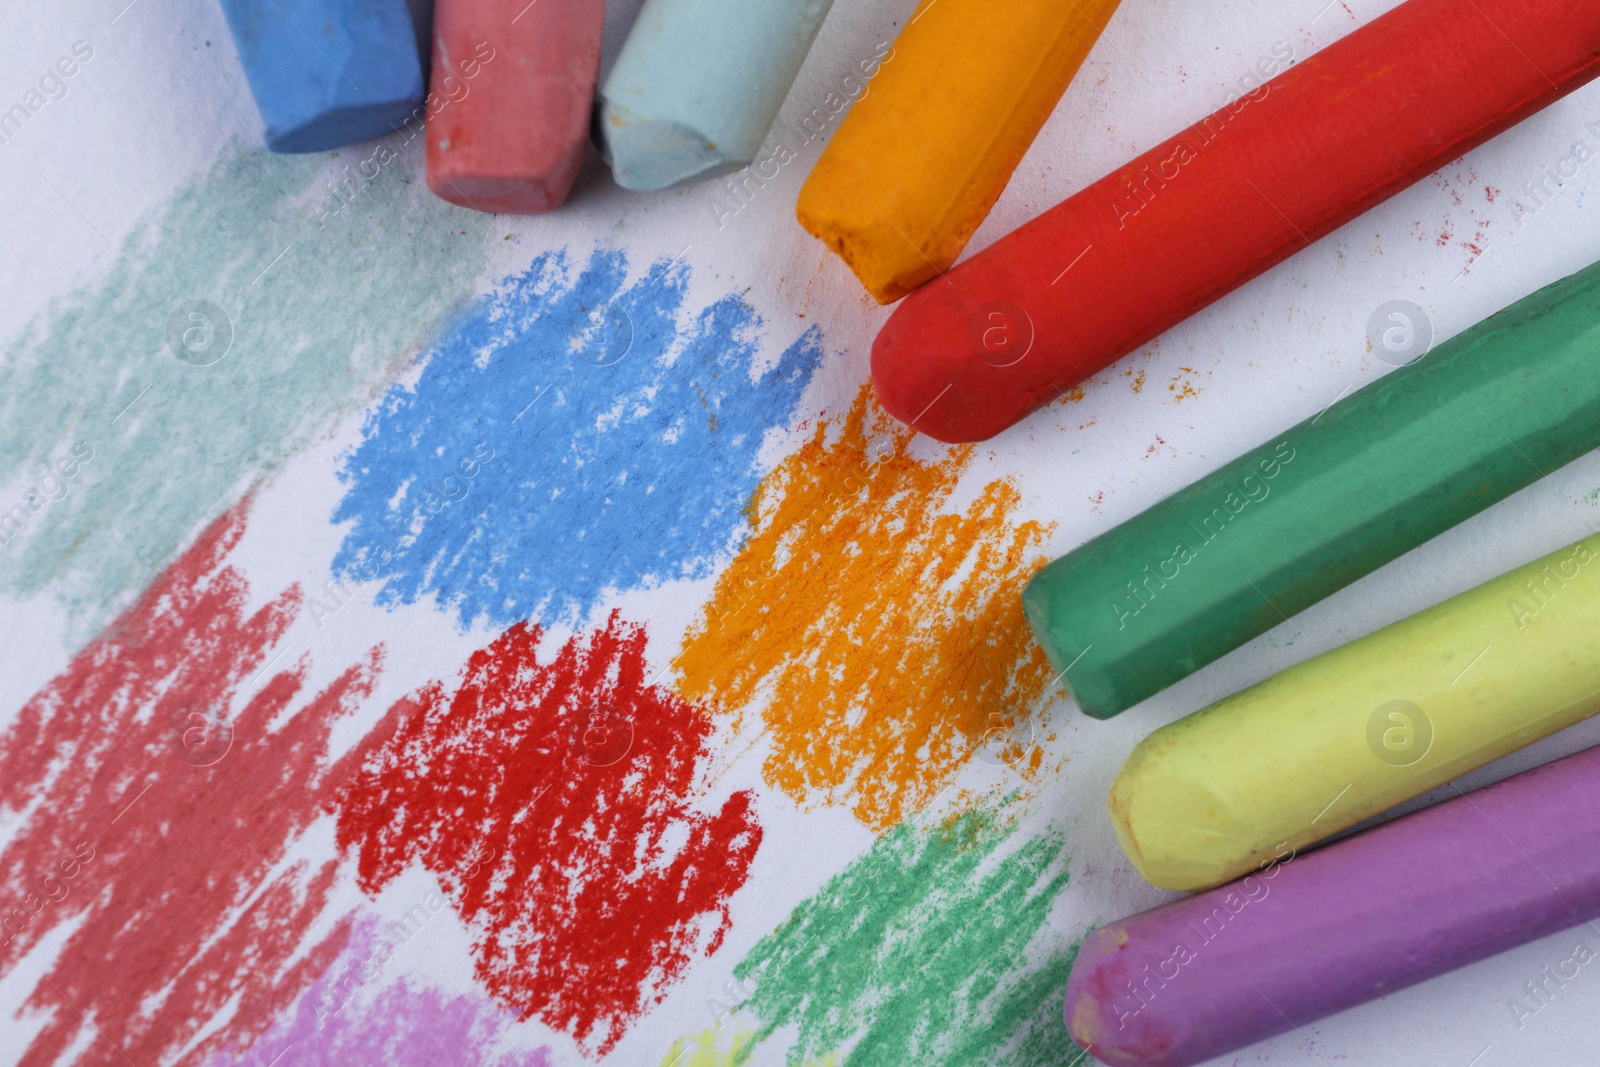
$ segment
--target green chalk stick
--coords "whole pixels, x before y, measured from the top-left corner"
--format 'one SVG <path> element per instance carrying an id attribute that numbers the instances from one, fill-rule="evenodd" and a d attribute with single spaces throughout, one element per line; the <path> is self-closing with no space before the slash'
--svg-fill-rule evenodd
<path id="1" fill-rule="evenodd" d="M 1082 711 L 1101 719 L 1120 713 L 1469 517 L 1600 446 L 1600 263 L 1536 293 L 1162 501 L 1144 513 L 1050 564 L 1032 579 L 1022 596 L 1028 620 Z"/>

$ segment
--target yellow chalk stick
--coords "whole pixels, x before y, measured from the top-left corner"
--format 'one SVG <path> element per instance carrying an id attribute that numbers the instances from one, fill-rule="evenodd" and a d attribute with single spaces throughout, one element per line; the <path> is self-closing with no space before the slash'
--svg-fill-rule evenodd
<path id="1" fill-rule="evenodd" d="M 1222 884 L 1292 849 L 1300 849 L 1600 711 L 1600 537 L 1578 543 L 1278 675 L 1155 732 L 1133 751 L 1113 784 L 1108 803 L 1121 846 L 1138 871 L 1157 886 L 1190 892 Z"/>
<path id="2" fill-rule="evenodd" d="M 848 114 L 800 192 L 797 214 L 802 225 L 840 255 L 880 303 L 891 303 L 951 267 L 996 200 L 1115 11 L 1120 0 L 1006 0 L 923 0 L 861 99 Z"/>

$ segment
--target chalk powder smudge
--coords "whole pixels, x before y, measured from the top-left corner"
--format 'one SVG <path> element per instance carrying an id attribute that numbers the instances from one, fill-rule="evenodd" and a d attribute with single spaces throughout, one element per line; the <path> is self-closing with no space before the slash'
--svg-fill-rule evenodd
<path id="1" fill-rule="evenodd" d="M 1000 716 L 1023 717 L 1046 691 L 1052 671 L 1030 636 L 1019 602 L 1020 587 L 1043 560 L 1034 555 L 1048 531 L 1038 523 L 1011 524 L 1020 495 L 1008 482 L 992 482 L 963 514 L 940 514 L 972 456 L 971 447 L 954 449 L 943 463 L 924 463 L 909 454 L 913 433 L 895 426 L 864 386 L 832 442 L 825 423 L 762 484 L 753 502 L 755 534 L 719 578 L 712 599 L 675 662 L 685 697 L 740 711 L 770 690 L 762 715 L 772 746 L 764 765 L 764 779 L 797 800 L 850 805 L 859 820 L 879 830 L 893 825 L 944 789 Z M 1036 748 L 1017 765 L 1024 774 L 1037 771 L 1042 756 Z"/>
<path id="2" fill-rule="evenodd" d="M 98 640 L 76 655 L 67 670 L 28 701 L 0 741 L 0 805 L 25 819 L 0 856 L 0 966 L 8 969 L 51 930 L 78 923 L 26 1004 L 49 1020 L 19 1061 L 27 1067 L 55 1063 L 75 1041 L 88 1040 L 77 1062 L 108 1065 L 171 1062 L 215 1019 L 226 1024 L 190 1050 L 196 1054 L 256 1036 L 325 968 L 345 943 L 346 926 L 298 958 L 302 938 L 330 901 L 335 865 L 291 860 L 289 846 L 319 813 L 341 768 L 325 769 L 330 728 L 371 693 L 380 667 L 377 649 L 315 696 L 302 696 L 306 663 L 257 680 L 268 653 L 302 609 L 297 586 L 248 615 L 249 586 L 224 559 L 243 533 L 245 503 L 218 520 Z M 183 733 L 192 727 L 189 713 L 234 712 L 231 745 Z M 72 870 L 62 857 L 83 858 L 80 842 L 91 855 Z"/>
<path id="3" fill-rule="evenodd" d="M 160 217 L 132 234 L 103 280 L 79 290 L 32 323 L 0 360 L 0 485 L 13 486 L 0 501 L 6 561 L 0 589 L 19 595 L 35 594 L 52 581 L 97 623 L 151 580 L 195 530 L 225 510 L 243 482 L 274 468 L 413 359 L 430 330 L 469 295 L 484 254 L 485 216 L 455 209 L 434 198 L 399 165 L 319 230 L 323 158 L 279 156 L 234 146 L 206 174 L 178 192 Z M 232 347 L 214 366 L 188 366 L 168 349 L 169 319 L 181 303 L 210 299 L 231 318 Z M 57 501 L 28 489 L 78 441 L 94 455 Z"/>
<path id="4" fill-rule="evenodd" d="M 342 1000 L 339 987 L 348 971 L 372 968 L 365 966 L 384 946 L 375 922 L 365 919 L 354 924 L 346 951 L 247 1053 L 214 1055 L 206 1067 L 347 1067 L 352 1064 L 382 1064 L 386 1067 L 437 1067 L 443 1063 L 463 1067 L 550 1067 L 546 1050 L 513 1050 L 500 1032 L 507 1021 L 491 1003 L 422 985 L 409 978 L 386 982 L 372 998 L 324 1013 L 324 1004 Z"/>
<path id="5" fill-rule="evenodd" d="M 743 1046 L 738 1061 L 747 1061 L 759 1042 L 790 1026 L 798 1034 L 786 1057 L 790 1065 L 838 1049 L 843 1067 L 908 1064 L 924 1067 L 1060 1067 L 1088 1062 L 1063 1031 L 1061 1016 L 1066 979 L 1077 949 L 1046 922 L 1052 905 L 1068 882 L 1063 840 L 1053 832 L 1018 842 L 993 814 L 980 809 L 933 828 L 904 823 L 880 838 L 868 854 L 837 875 L 735 968 L 735 980 L 755 987 L 739 1009 L 761 1021 L 756 1040 Z"/>
<path id="6" fill-rule="evenodd" d="M 737 1067 L 745 1062 L 760 1042 L 754 1031 L 740 1031 L 725 1035 L 722 1027 L 714 1027 L 694 1036 L 677 1040 L 661 1062 L 660 1067 Z M 820 1058 L 806 1061 L 802 1067 L 838 1067 L 837 1057 L 831 1054 Z"/>
<path id="7" fill-rule="evenodd" d="M 612 614 L 603 628 L 565 643 L 548 662 L 539 662 L 539 627 L 520 623 L 472 656 L 458 685 L 431 684 L 395 706 L 373 736 L 388 738 L 369 758 L 340 805 L 339 844 L 357 853 L 361 885 L 374 893 L 415 862 L 431 870 L 473 936 L 478 977 L 490 993 L 525 1017 L 534 1015 L 602 1055 L 697 955 L 716 952 L 730 923 L 727 900 L 744 883 L 762 837 L 749 792 L 735 793 L 712 815 L 688 806 L 698 766 L 708 756 L 712 723 L 699 710 L 644 679 L 646 633 Z"/>
<path id="8" fill-rule="evenodd" d="M 336 572 L 353 573 L 366 560 L 390 555 L 379 603 L 411 603 L 433 592 L 468 625 L 481 619 L 499 627 L 533 617 L 582 619 L 607 589 L 628 590 L 675 579 L 703 577 L 745 530 L 743 507 L 761 475 L 756 459 L 766 430 L 787 426 L 822 354 L 819 332 L 813 327 L 753 381 L 762 330 L 758 315 L 739 296 L 726 296 L 679 325 L 689 268 L 661 260 L 630 284 L 623 252 L 598 251 L 578 268 L 562 252 L 548 252 L 461 318 L 439 343 L 414 387 L 396 387 L 366 425 L 365 439 L 344 465 L 348 491 L 333 519 L 354 524 L 334 562 Z"/>

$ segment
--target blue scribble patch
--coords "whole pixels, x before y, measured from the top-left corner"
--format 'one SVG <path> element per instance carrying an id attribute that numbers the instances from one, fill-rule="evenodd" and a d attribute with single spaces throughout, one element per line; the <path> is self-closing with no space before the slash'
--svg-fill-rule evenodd
<path id="1" fill-rule="evenodd" d="M 662 260 L 630 283 L 624 252 L 601 249 L 577 268 L 565 252 L 548 252 L 461 316 L 434 347 L 414 386 L 395 386 L 368 418 L 361 443 L 346 457 L 340 475 L 349 488 L 332 518 L 353 524 L 333 562 L 336 575 L 379 579 L 379 603 L 410 603 L 432 594 L 467 627 L 481 620 L 498 628 L 529 617 L 582 621 L 608 589 L 625 591 L 675 579 L 703 577 L 747 535 L 745 507 L 762 474 L 757 458 L 766 430 L 788 426 L 822 355 L 820 331 L 812 327 L 761 373 L 755 369 L 763 332 L 759 316 L 736 294 L 685 314 L 689 268 Z"/>

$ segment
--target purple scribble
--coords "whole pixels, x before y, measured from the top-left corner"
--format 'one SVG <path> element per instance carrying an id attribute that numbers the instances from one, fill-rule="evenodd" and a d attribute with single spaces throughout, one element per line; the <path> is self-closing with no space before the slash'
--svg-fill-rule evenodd
<path id="1" fill-rule="evenodd" d="M 388 1067 L 550 1067 L 549 1051 L 517 1049 L 503 1033 L 515 1020 L 487 999 L 427 986 L 410 977 L 385 977 L 388 961 L 404 951 L 406 936 L 396 924 L 381 925 L 371 919 L 358 922 L 344 953 L 276 1024 L 247 1050 L 215 1055 L 206 1067 L 348 1067 L 351 1063 L 383 1064 Z M 368 986 L 378 986 L 376 994 L 365 993 Z"/>

